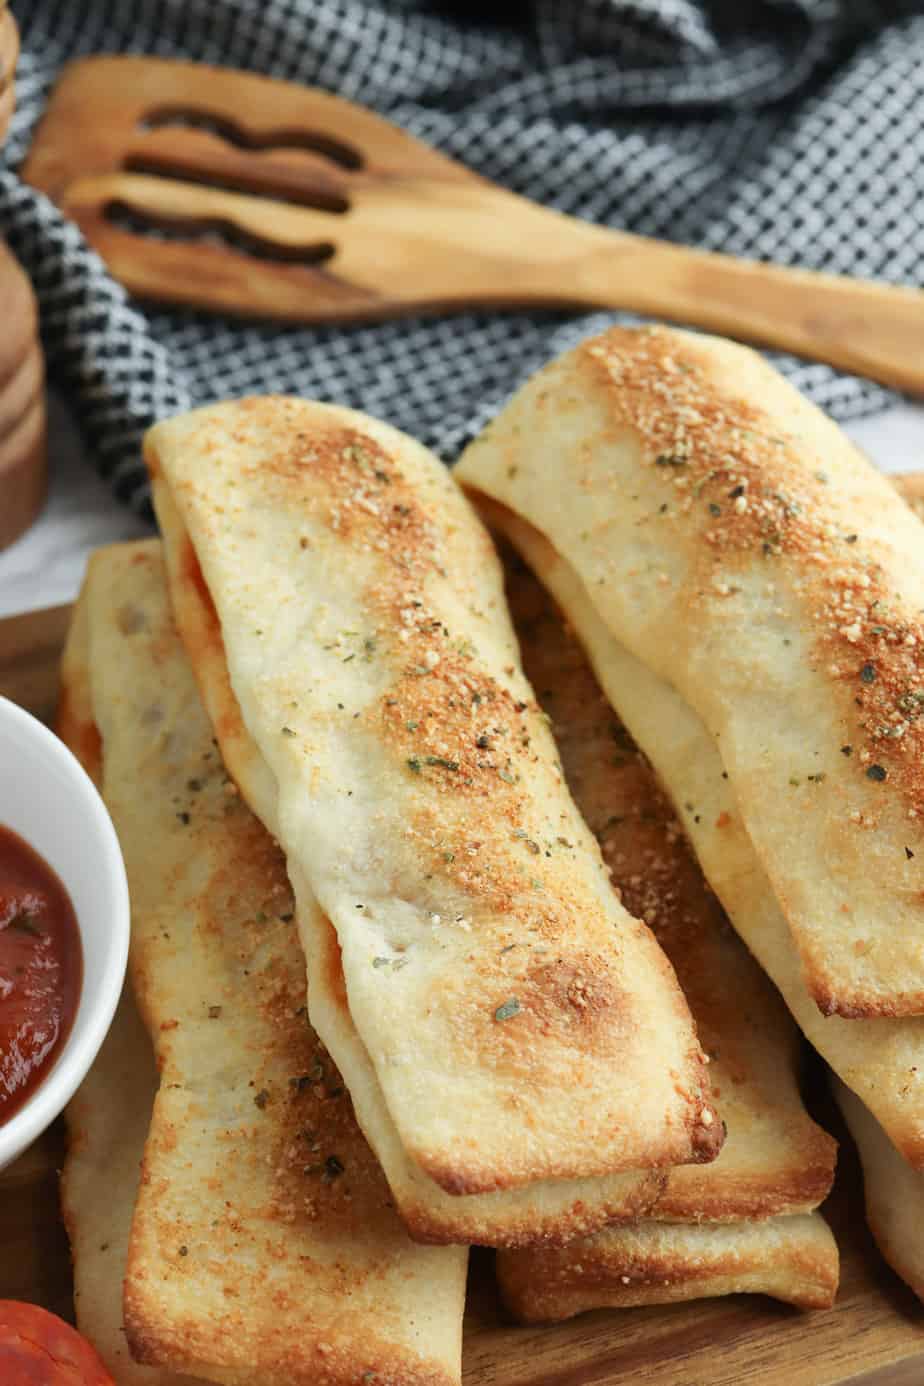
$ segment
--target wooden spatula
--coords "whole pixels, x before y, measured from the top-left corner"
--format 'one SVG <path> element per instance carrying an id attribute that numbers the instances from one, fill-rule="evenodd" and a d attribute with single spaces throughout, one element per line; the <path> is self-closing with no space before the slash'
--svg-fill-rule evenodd
<path id="1" fill-rule="evenodd" d="M 924 392 L 924 295 L 915 290 L 732 259 L 606 229 L 548 210 L 501 189 L 355 104 L 313 89 L 224 69 L 149 58 L 99 57 L 72 63 L 57 86 L 22 172 L 76 220 L 118 279 L 139 296 L 240 313 L 311 322 L 353 321 L 471 305 L 605 307 L 672 319 L 816 358 L 908 390 Z"/>

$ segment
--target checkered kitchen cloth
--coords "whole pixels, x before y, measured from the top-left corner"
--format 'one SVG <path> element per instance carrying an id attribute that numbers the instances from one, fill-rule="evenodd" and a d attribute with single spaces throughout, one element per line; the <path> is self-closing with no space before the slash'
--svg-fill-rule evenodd
<path id="1" fill-rule="evenodd" d="M 471 312 L 349 328 L 282 327 L 134 305 L 51 205 L 14 176 L 58 70 L 69 57 L 106 50 L 189 57 L 318 85 L 366 104 L 493 180 L 552 207 L 605 224 L 747 256 L 911 283 L 924 279 L 924 0 L 441 0 L 16 0 L 11 0 L 23 37 L 18 110 L 0 174 L 0 228 L 36 283 L 51 376 L 71 397 L 99 467 L 120 497 L 142 512 L 150 506 L 139 458 L 139 436 L 154 419 L 212 399 L 252 392 L 289 391 L 361 407 L 420 437 L 449 460 L 537 365 L 612 319 L 609 315 Z M 886 390 L 817 365 L 780 358 L 785 371 L 812 397 L 842 420 L 879 409 L 890 400 Z"/>

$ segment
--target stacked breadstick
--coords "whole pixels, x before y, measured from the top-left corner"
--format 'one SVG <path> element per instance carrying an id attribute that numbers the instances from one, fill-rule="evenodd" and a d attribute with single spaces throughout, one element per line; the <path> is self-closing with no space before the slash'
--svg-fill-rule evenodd
<path id="1" fill-rule="evenodd" d="M 292 895 L 280 851 L 243 803 L 224 770 L 169 610 L 160 544 L 152 541 L 101 551 L 92 560 L 66 653 L 61 729 L 98 777 L 122 842 L 133 900 L 132 984 L 100 1058 L 69 1112 L 71 1140 L 62 1196 L 73 1249 L 78 1322 L 120 1382 L 241 1381 L 277 1386 L 369 1380 L 447 1383 L 458 1381 L 466 1254 L 463 1248 L 415 1246 L 395 1214 L 386 1184 L 356 1124 L 342 1080 L 305 1016 L 304 961 L 296 938 Z"/>
<path id="2" fill-rule="evenodd" d="M 629 911 L 649 924 L 673 964 L 710 1059 L 713 1095 L 728 1133 L 723 1150 L 712 1164 L 674 1169 L 661 1196 L 645 1219 L 610 1227 L 567 1244 L 501 1252 L 497 1263 L 500 1283 L 510 1308 L 524 1319 L 558 1318 L 592 1307 L 649 1304 L 741 1291 L 759 1291 L 807 1308 L 831 1304 L 837 1287 L 838 1253 L 827 1224 L 814 1209 L 828 1193 L 834 1173 L 835 1143 L 807 1116 L 799 1092 L 800 1060 L 798 1034 L 774 990 L 732 931 L 715 896 L 710 892 L 655 776 L 604 695 L 575 636 L 533 576 L 507 554 L 508 595 L 528 675 L 551 721 L 567 779 Z"/>
<path id="3" fill-rule="evenodd" d="M 924 1160 L 924 894 L 918 876 L 924 856 L 924 780 L 920 769 L 924 703 L 924 588 L 920 521 L 839 432 L 754 354 L 728 343 L 673 331 L 616 329 L 578 348 L 533 378 L 466 454 L 457 474 L 470 491 L 490 499 L 492 514 L 561 605 L 607 695 L 664 786 L 706 877 L 739 934 L 778 988 L 801 1028 L 842 1081 L 837 1089 L 863 1158 L 871 1223 L 885 1255 L 915 1289 L 922 1288 L 915 1210 L 921 1207 Z M 571 1310 L 596 1301 L 564 1267 L 560 1289 Z"/>
<path id="4" fill-rule="evenodd" d="M 394 432 L 350 413 L 276 399 L 220 408 L 157 429 L 149 442 L 166 540 L 105 550 L 93 558 L 65 656 L 60 730 L 99 781 L 122 841 L 134 904 L 130 995 L 95 1072 L 73 1106 L 63 1201 L 74 1247 L 78 1319 L 121 1379 L 300 1383 L 458 1381 L 466 1242 L 513 1246 L 572 1237 L 648 1211 L 675 1165 L 715 1158 L 724 1138 L 690 1011 L 666 956 L 613 892 L 598 847 L 567 793 L 549 730 L 520 668 L 497 560 L 479 520 L 434 457 Z"/>
<path id="5" fill-rule="evenodd" d="M 114 1033 L 73 1109 L 63 1198 L 75 1256 L 78 1321 L 123 1382 L 458 1382 L 466 1244 L 495 1245 L 506 1300 L 525 1319 L 751 1289 L 809 1308 L 834 1300 L 838 1250 L 817 1209 L 833 1181 L 834 1143 L 807 1115 L 799 1091 L 799 1035 L 779 998 L 862 1103 L 843 1103 L 863 1151 L 880 1237 L 911 1279 L 888 1159 L 924 1162 L 924 1111 L 913 1090 L 924 963 L 915 970 L 915 805 L 914 592 L 898 578 L 920 525 L 823 419 L 739 348 L 674 333 L 613 332 L 553 365 L 528 385 L 463 459 L 458 476 L 548 589 L 508 553 L 503 567 L 471 504 L 434 456 L 391 428 L 348 410 L 277 397 L 217 405 L 156 426 L 145 444 L 163 540 L 105 550 L 92 559 L 65 657 L 60 730 L 99 781 L 123 844 L 134 904 L 130 984 Z"/>

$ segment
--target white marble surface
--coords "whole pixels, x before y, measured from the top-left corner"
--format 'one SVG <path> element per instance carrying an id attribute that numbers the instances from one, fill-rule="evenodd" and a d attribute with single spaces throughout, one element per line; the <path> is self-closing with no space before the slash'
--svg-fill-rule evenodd
<path id="1" fill-rule="evenodd" d="M 102 544 L 143 535 L 149 530 L 113 499 L 83 452 L 69 416 L 59 400 L 52 399 L 49 497 L 43 512 L 31 530 L 0 556 L 0 617 L 72 600 L 78 590 L 89 551 Z M 924 470 L 924 405 L 906 405 L 850 426 L 847 431 L 881 469 L 888 472 Z"/>

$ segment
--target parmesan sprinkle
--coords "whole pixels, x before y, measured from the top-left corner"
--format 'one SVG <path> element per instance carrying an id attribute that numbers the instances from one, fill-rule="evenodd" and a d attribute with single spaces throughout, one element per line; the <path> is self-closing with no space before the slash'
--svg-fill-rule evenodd
<path id="1" fill-rule="evenodd" d="M 814 674 L 831 681 L 844 731 L 858 754 L 840 773 L 849 780 L 876 765 L 868 781 L 886 773 L 890 803 L 898 796 L 920 816 L 924 808 L 924 699 L 918 706 L 914 693 L 924 682 L 924 612 L 898 583 L 875 531 L 867 535 L 849 524 L 832 477 L 823 467 L 811 465 L 812 431 L 799 438 L 780 433 L 757 399 L 751 403 L 732 390 L 719 389 L 694 340 L 686 346 L 665 329 L 614 329 L 576 349 L 579 354 L 617 388 L 608 392 L 612 420 L 633 429 L 663 497 L 657 511 L 664 514 L 668 501 L 672 521 L 697 527 L 697 544 L 715 555 L 716 565 L 698 580 L 702 598 L 728 597 L 742 590 L 727 581 L 743 560 L 749 579 L 761 577 L 755 559 L 792 599 L 775 613 L 784 624 L 783 645 L 796 646 Z M 882 482 L 880 526 L 890 514 L 899 525 L 901 505 Z M 795 601 L 812 626 L 796 641 L 786 627 Z M 678 506 L 677 490 L 684 490 L 685 501 Z M 864 764 L 862 750 L 873 752 Z"/>

